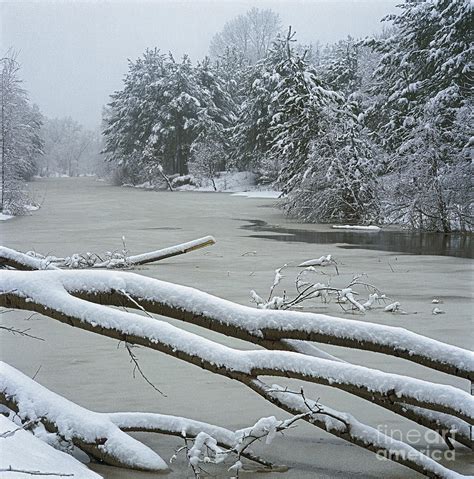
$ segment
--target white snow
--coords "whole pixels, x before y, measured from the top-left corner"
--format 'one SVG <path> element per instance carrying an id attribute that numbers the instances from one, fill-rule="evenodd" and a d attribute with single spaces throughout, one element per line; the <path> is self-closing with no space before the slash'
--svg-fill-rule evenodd
<path id="1" fill-rule="evenodd" d="M 58 474 L 66 474 L 78 479 L 99 479 L 102 477 L 89 469 L 71 456 L 55 449 L 36 437 L 31 433 L 19 428 L 17 424 L 0 414 L 0 435 L 12 431 L 17 431 L 6 437 L 0 437 L 0 474 L 2 478 L 9 479 L 23 479 L 26 477 L 37 477 L 26 473 L 14 472 L 6 472 L 9 468 L 26 471 L 34 471 L 44 473 L 51 473 L 51 477 Z"/>
<path id="2" fill-rule="evenodd" d="M 336 338 L 350 338 L 354 340 L 389 346 L 396 351 L 406 351 L 410 354 L 435 359 L 458 368 L 474 371 L 474 353 L 412 332 L 402 328 L 312 313 L 288 311 L 260 310 L 231 302 L 192 288 L 138 275 L 133 273 L 83 270 L 79 271 L 58 270 L 29 272 L 9 271 L 2 274 L 0 278 L 0 291 L 21 290 L 26 295 L 57 304 L 60 309 L 65 305 L 75 313 L 83 314 L 81 306 L 96 307 L 83 302 L 77 305 L 78 310 L 74 310 L 72 298 L 63 292 L 63 288 L 71 293 L 82 290 L 93 292 L 110 292 L 114 290 L 123 290 L 135 298 L 149 300 L 197 315 L 203 315 L 215 322 L 233 326 L 253 334 L 258 337 L 263 337 L 262 330 L 277 330 L 284 339 L 285 332 L 298 331 L 309 334 L 327 335 Z M 43 284 L 49 284 L 51 289 L 45 288 Z"/>
<path id="3" fill-rule="evenodd" d="M 8 220 L 12 218 L 13 218 L 15 217 L 11 215 L 7 215 L 3 213 L 0 213 L 0 221 L 4 221 Z"/>
<path id="4" fill-rule="evenodd" d="M 49 258 L 40 257 L 36 257 L 31 254 L 27 254 L 19 252 L 15 250 L 2 246 L 0 246 L 0 263 L 2 258 L 10 259 L 14 261 L 36 270 L 53 269 L 58 269 L 50 260 Z"/>
<path id="5" fill-rule="evenodd" d="M 432 403 L 434 409 L 450 408 L 462 417 L 474 417 L 474 397 L 456 388 L 383 372 L 364 367 L 283 351 L 240 351 L 219 344 L 161 321 L 91 303 L 69 295 L 66 290 L 77 291 L 84 289 L 91 291 L 124 291 L 138 298 L 154 297 L 159 301 L 180 306 L 189 311 L 200 312 L 217 320 L 227 322 L 261 335 L 261 329 L 316 331 L 325 330 L 334 336 L 365 338 L 377 343 L 389 344 L 396 349 L 408 349 L 411 353 L 436 358 L 472 370 L 474 365 L 474 353 L 420 336 L 402 329 L 315 314 L 282 311 L 260 310 L 242 306 L 187 288 L 128 273 L 113 273 L 101 271 L 62 271 L 7 271 L 0 279 L 0 291 L 10 291 L 70 316 L 80 318 L 86 324 L 111 330 L 120 330 L 124 335 L 146 338 L 159 345 L 161 350 L 170 354 L 180 351 L 186 355 L 202 358 L 202 365 L 208 364 L 247 374 L 256 375 L 263 369 L 267 375 L 285 375 L 339 387 L 349 385 L 384 394 L 394 394 L 398 397 Z"/>
<path id="6" fill-rule="evenodd" d="M 380 227 L 373 225 L 368 226 L 358 225 L 333 225 L 332 228 L 335 229 L 353 230 L 370 231 L 380 231 L 381 229 Z"/>
<path id="7" fill-rule="evenodd" d="M 350 414 L 337 411 L 324 405 L 322 410 L 342 419 L 349 424 L 351 436 L 357 438 L 364 444 L 372 444 L 374 450 L 388 449 L 390 453 L 399 455 L 399 457 L 406 457 L 420 465 L 428 471 L 433 471 L 440 477 L 448 479 L 457 479 L 466 478 L 466 476 L 462 475 L 443 466 L 411 446 L 388 436 L 373 427 L 361 423 Z M 269 393 L 276 398 L 282 403 L 291 408 L 300 411 L 307 411 L 309 406 L 314 409 L 319 406 L 315 401 L 309 400 L 304 400 L 300 395 L 287 393 L 285 389 L 278 385 L 273 385 Z M 328 431 L 334 430 L 343 431 L 345 427 L 344 423 L 332 417 L 322 414 L 314 414 L 315 421 L 323 422 Z"/>
<path id="8" fill-rule="evenodd" d="M 137 255 L 128 256 L 127 259 L 129 263 L 134 264 L 144 262 L 153 258 L 157 257 L 172 256 L 183 253 L 191 249 L 193 249 L 204 243 L 215 244 L 216 242 L 215 238 L 211 236 L 206 236 L 201 238 L 184 243 L 165 248 L 158 250 Z"/>
<path id="9" fill-rule="evenodd" d="M 330 264 L 334 264 L 334 261 L 331 254 L 327 254 L 329 255 L 324 255 L 319 258 L 315 259 L 308 260 L 298 265 L 300 267 L 321 266 L 326 266 Z"/>
<path id="10" fill-rule="evenodd" d="M 106 442 L 100 446 L 105 452 L 118 458 L 125 464 L 145 470 L 167 470 L 167 465 L 159 455 L 143 444 L 123 432 L 104 415 L 90 411 L 48 390 L 19 371 L 2 361 L 0 365 L 0 390 L 8 396 L 13 397 L 19 409 L 19 416 L 31 420 L 39 418 L 45 418 L 56 425 L 60 434 L 67 440 L 77 437 L 86 442 L 93 443 L 102 438 L 107 438 Z"/>
<path id="11" fill-rule="evenodd" d="M 253 191 L 245 191 L 233 193 L 232 196 L 239 196 L 249 198 L 261 198 L 276 199 L 280 197 L 282 193 L 281 191 L 267 190 L 257 190 Z"/>

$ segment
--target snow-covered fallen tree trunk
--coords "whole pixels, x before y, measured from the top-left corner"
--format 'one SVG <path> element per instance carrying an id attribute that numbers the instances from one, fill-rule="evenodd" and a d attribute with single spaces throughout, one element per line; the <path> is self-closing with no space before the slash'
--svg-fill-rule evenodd
<path id="1" fill-rule="evenodd" d="M 58 269 L 52 262 L 45 257 L 34 257 L 0 245 L 0 266 L 8 266 L 20 270 L 25 270 L 29 271 L 34 270 Z"/>
<path id="2" fill-rule="evenodd" d="M 54 432 L 69 441 L 92 457 L 107 464 L 140 470 L 153 471 L 162 471 L 167 469 L 167 465 L 159 455 L 143 444 L 124 433 L 126 432 L 148 432 L 192 438 L 203 432 L 215 438 L 219 445 L 229 448 L 234 447 L 236 441 L 235 432 L 212 424 L 181 417 L 151 413 L 128 412 L 110 413 L 97 413 L 84 408 L 51 391 L 6 363 L 0 360 L 0 403 L 17 413 L 22 420 L 41 422 L 49 432 Z M 257 456 L 248 449 L 243 456 L 266 467 L 272 467 L 271 463 Z"/>
<path id="3" fill-rule="evenodd" d="M 84 268 L 98 268 L 102 269 L 125 268 L 130 268 L 140 265 L 155 262 L 197 250 L 215 244 L 215 239 L 211 236 L 207 236 L 191 241 L 162 249 L 141 254 L 128 256 L 124 251 L 116 255 L 109 253 L 110 258 L 102 260 L 96 255 L 87 252 L 85 255 L 75 254 L 70 257 L 64 258 L 52 256 L 45 256 L 38 253 L 22 253 L 6 247 L 0 246 L 0 266 L 8 266 L 15 269 L 22 270 L 39 270 L 65 268 L 75 269 Z"/>
<path id="4" fill-rule="evenodd" d="M 445 436 L 450 429 L 450 424 L 440 423 L 428 420 L 424 416 L 414 412 L 407 413 L 406 409 L 393 394 L 388 397 L 380 396 L 365 392 L 360 389 L 354 391 L 350 388 L 346 390 L 377 404 L 396 413 L 406 417 L 418 423 L 427 427 L 431 427 Z M 261 339 L 253 341 L 268 349 L 298 352 L 310 356 L 342 362 L 337 358 L 322 351 L 306 341 L 292 340 L 269 341 Z M 458 434 L 458 441 L 469 446 L 471 442 L 469 436 L 465 436 Z M 122 292 L 120 296 L 127 300 L 127 295 Z M 97 296 L 92 296 L 91 300 L 97 300 Z M 137 307 L 138 303 L 135 305 L 132 301 L 131 307 Z M 232 330 L 227 334 L 232 335 Z M 36 272 L 34 276 L 39 276 Z"/>
<path id="5" fill-rule="evenodd" d="M 14 411 L 18 411 L 21 417 L 30 420 L 39 420 L 49 432 L 57 432 L 89 455 L 103 462 L 120 467 L 131 467 L 146 471 L 162 471 L 167 469 L 166 462 L 157 454 L 146 446 L 120 430 L 113 422 L 103 415 L 89 411 L 50 391 L 4 362 L 0 362 L 0 402 Z"/>
<path id="6" fill-rule="evenodd" d="M 473 400 L 468 394 L 452 387 L 439 385 L 338 362 L 331 359 L 323 359 L 279 351 L 237 351 L 215 343 L 160 321 L 94 304 L 71 296 L 66 289 L 85 289 L 91 294 L 89 282 L 95 275 L 95 284 L 103 288 L 105 283 L 114 294 L 126 287 L 125 278 L 145 279 L 135 275 L 99 272 L 82 274 L 87 272 L 74 272 L 75 280 L 70 272 L 59 271 L 26 273 L 9 271 L 0 278 L 0 302 L 3 306 L 34 310 L 74 326 L 107 336 L 155 349 L 222 375 L 238 380 L 252 388 L 259 375 L 271 375 L 297 378 L 340 388 L 365 398 L 377 397 L 381 401 L 402 401 L 416 406 L 450 414 L 472 422 L 474 413 Z M 395 461 L 434 477 L 460 477 L 429 460 L 400 457 L 388 448 L 382 450 L 386 456 Z M 374 450 L 371 435 L 361 440 L 361 435 L 340 435 L 353 443 Z M 385 439 L 377 443 L 377 447 L 384 443 Z M 266 398 L 277 404 L 275 398 Z M 418 453 L 422 459 L 426 457 Z"/>
<path id="7" fill-rule="evenodd" d="M 216 243 L 215 239 L 211 236 L 207 236 L 188 242 L 170 247 L 147 253 L 127 257 L 131 265 L 138 265 L 158 261 L 175 256 L 183 254 L 212 245 Z"/>
<path id="8" fill-rule="evenodd" d="M 0 281 L 0 291 L 7 291 L 0 295 L 0 306 L 35 311 L 70 325 L 120 340 L 158 350 L 201 367 L 209 371 L 238 380 L 262 375 L 291 377 L 339 388 L 366 399 L 374 397 L 381 401 L 398 401 L 456 416 L 470 423 L 474 422 L 474 399 L 468 394 L 456 388 L 383 372 L 360 366 L 283 351 L 239 351 L 216 343 L 161 321 L 91 303 L 70 295 L 66 290 L 61 279 L 65 272 L 12 272 L 4 273 Z M 118 278 L 112 274 L 113 282 L 120 285 Z"/>
<path id="9" fill-rule="evenodd" d="M 380 231 L 381 229 L 380 227 L 373 225 L 365 226 L 367 225 L 333 225 L 332 228 L 335 229 L 351 230 L 362 231 Z"/>
<path id="10" fill-rule="evenodd" d="M 153 413 L 131 412 L 119 412 L 115 413 L 107 413 L 107 417 L 123 431 L 128 432 L 146 432 L 170 435 L 188 438 L 194 438 L 203 432 L 214 438 L 218 445 L 231 449 L 235 446 L 236 438 L 236 433 L 228 429 L 207 423 L 186 418 L 168 415 Z M 268 468 L 273 468 L 272 463 L 256 455 L 250 450 L 247 449 L 241 456 L 260 464 Z"/>
<path id="11" fill-rule="evenodd" d="M 259 344 L 265 341 L 269 344 L 285 339 L 316 342 L 377 352 L 402 358 L 450 374 L 470 380 L 474 380 L 474 353 L 412 332 L 402 328 L 312 313 L 274 310 L 262 310 L 240 305 L 191 288 L 133 274 L 122 272 L 110 275 L 106 272 L 74 272 L 62 271 L 57 273 L 41 271 L 45 281 L 57 281 L 72 295 L 97 303 L 135 308 L 139 305 L 149 312 L 185 321 L 231 336 Z M 13 276 L 11 281 L 4 275 L 6 281 L 0 282 L 0 288 L 4 291 L 15 288 L 17 279 Z M 17 277 L 22 284 L 28 278 Z M 8 272 L 9 275 L 26 273 Z"/>
<path id="12" fill-rule="evenodd" d="M 384 434 L 376 429 L 360 422 L 348 413 L 340 412 L 326 406 L 322 406 L 326 414 L 313 414 L 305 419 L 312 424 L 325 430 L 330 433 L 375 453 L 385 458 L 406 466 L 430 478 L 458 479 L 467 477 L 446 468 L 409 445 Z M 321 404 L 306 398 L 301 394 L 296 394 L 278 385 L 269 386 L 257 378 L 247 384 L 261 396 L 290 413 L 296 415 L 304 413 L 317 406 L 321 409 Z"/>

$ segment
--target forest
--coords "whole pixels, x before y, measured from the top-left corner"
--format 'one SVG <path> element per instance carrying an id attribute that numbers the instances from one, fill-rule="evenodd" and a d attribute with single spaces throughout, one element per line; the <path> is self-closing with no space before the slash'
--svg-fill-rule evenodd
<path id="1" fill-rule="evenodd" d="M 223 171 L 253 171 L 257 182 L 282 192 L 282 207 L 291 216 L 310 222 L 349 222 L 357 224 L 400 224 L 413 229 L 432 231 L 470 231 L 472 227 L 472 195 L 470 187 L 472 132 L 472 97 L 470 93 L 472 14 L 470 2 L 465 0 L 407 3 L 400 5 L 398 14 L 383 18 L 387 26 L 379 36 L 363 39 L 345 38 L 334 44 L 300 44 L 292 28 L 283 26 L 278 15 L 271 10 L 252 9 L 228 22 L 212 39 L 208 56 L 194 64 L 186 54 L 180 60 L 156 47 L 147 49 L 139 59 L 130 60 L 122 89 L 111 94 L 109 103 L 104 107 L 102 136 L 86 130 L 71 118 L 45 119 L 21 87 L 20 66 L 13 52 L 2 59 L 1 87 L 2 117 L 2 212 L 17 214 L 22 212 L 22 182 L 35 176 L 92 174 L 107 175 L 117 184 L 141 184 L 148 181 L 161 188 L 212 181 Z"/>
<path id="2" fill-rule="evenodd" d="M 290 479 L 338 478 L 471 479 L 474 424 L 474 353 L 472 349 L 472 137 L 472 1 L 464 0 L 353 1 L 265 2 L 233 0 L 66 2 L 12 2 L 0 8 L 10 47 L 0 59 L 0 478 L 11 479 L 39 476 L 102 479 L 164 477 L 180 479 L 279 477 Z"/>

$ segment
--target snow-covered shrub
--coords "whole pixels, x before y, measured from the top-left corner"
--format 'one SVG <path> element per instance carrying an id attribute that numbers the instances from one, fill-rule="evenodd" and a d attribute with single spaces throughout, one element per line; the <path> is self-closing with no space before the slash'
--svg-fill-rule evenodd
<path id="1" fill-rule="evenodd" d="M 211 182 L 214 190 L 217 191 L 215 179 L 219 171 L 223 171 L 225 169 L 226 159 L 226 153 L 223 144 L 220 142 L 211 140 L 209 141 L 202 141 L 193 145 L 192 149 L 191 158 L 188 164 L 189 173 L 203 183 Z"/>
<path id="2" fill-rule="evenodd" d="M 378 184 L 373 149 L 361 125 L 349 114 L 337 114 L 327 111 L 325 118 L 321 123 L 322 131 L 313 141 L 310 154 L 304 164 L 304 171 L 299 173 L 299 181 L 293 180 L 293 186 L 284 205 L 287 212 L 305 221 L 324 222 L 333 222 L 344 221 L 362 224 L 370 224 L 379 221 L 380 209 L 378 195 Z"/>
<path id="3" fill-rule="evenodd" d="M 175 188 L 186 186 L 191 186 L 196 187 L 198 186 L 198 182 L 194 176 L 190 174 L 186 175 L 176 176 L 172 177 L 171 182 L 172 187 Z"/>

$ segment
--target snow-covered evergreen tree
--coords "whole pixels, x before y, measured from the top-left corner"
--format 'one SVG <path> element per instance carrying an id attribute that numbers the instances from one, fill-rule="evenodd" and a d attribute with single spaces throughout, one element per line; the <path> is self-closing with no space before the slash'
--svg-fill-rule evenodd
<path id="1" fill-rule="evenodd" d="M 305 221 L 320 222 L 334 222 L 341 221 L 359 224 L 368 224 L 380 221 L 380 207 L 377 176 L 377 166 L 373 144 L 367 137 L 367 131 L 358 120 L 356 115 L 345 109 L 337 110 L 326 108 L 320 120 L 319 133 L 312 141 L 310 153 L 304 164 L 304 171 L 298 178 L 298 185 L 291 190 L 285 203 L 286 212 Z"/>
<path id="2" fill-rule="evenodd" d="M 110 160 L 117 162 L 122 168 L 130 181 L 142 181 L 158 176 L 158 172 L 164 171 L 182 175 L 187 173 L 187 166 L 192 146 L 195 141 L 202 143 L 204 137 L 213 136 L 212 142 L 218 140 L 225 144 L 226 130 L 234 120 L 234 102 L 225 87 L 224 81 L 216 74 L 215 68 L 207 58 L 195 67 L 191 63 L 189 57 L 185 55 L 181 61 L 176 61 L 172 55 L 164 56 L 157 49 L 145 51 L 144 57 L 129 65 L 129 72 L 125 79 L 124 89 L 114 94 L 105 119 L 106 125 L 104 132 L 106 139 L 105 152 Z"/>
<path id="3" fill-rule="evenodd" d="M 324 88 L 317 76 L 314 68 L 305 58 L 305 54 L 293 50 L 294 35 L 290 28 L 287 36 L 277 40 L 266 58 L 259 63 L 247 73 L 248 94 L 241 107 L 240 114 L 235 131 L 234 140 L 236 151 L 244 165 L 252 165 L 260 168 L 264 180 L 272 181 L 278 178 L 285 191 L 291 190 L 301 166 L 308 156 L 310 142 L 317 132 L 320 112 L 324 107 L 331 104 L 335 105 L 343 100 L 341 95 Z"/>
<path id="4" fill-rule="evenodd" d="M 318 68 L 321 79 L 333 89 L 344 93 L 348 96 L 361 88 L 362 79 L 358 64 L 360 55 L 361 45 L 349 35 L 346 39 L 341 40 L 334 44 L 326 46 L 322 53 L 321 63 Z"/>
<path id="5" fill-rule="evenodd" d="M 161 86 L 167 74 L 164 55 L 157 49 L 147 49 L 141 58 L 138 58 L 135 62 L 129 61 L 129 69 L 124 79 L 124 88 L 111 95 L 111 101 L 105 110 L 103 135 L 105 139 L 104 152 L 107 160 L 117 164 L 125 180 L 143 182 L 146 172 L 143 168 L 144 151 L 153 128 L 155 112 L 163 102 Z M 156 154 L 156 161 L 158 162 L 162 159 Z"/>
<path id="6" fill-rule="evenodd" d="M 448 231 L 461 225 L 467 226 L 466 217 L 462 220 L 452 218 L 449 211 L 462 209 L 467 217 L 470 200 L 468 196 L 463 199 L 451 194 L 450 182 L 446 180 L 452 171 L 465 171 L 468 161 L 465 156 L 462 143 L 455 139 L 456 120 L 461 109 L 470 110 L 469 98 L 470 92 L 469 72 L 472 68 L 472 34 L 473 12 L 470 0 L 432 0 L 424 2 L 409 2 L 401 5 L 402 13 L 387 18 L 393 22 L 394 30 L 389 37 L 372 41 L 372 47 L 382 55 L 379 67 L 376 71 L 376 87 L 374 92 L 379 96 L 372 110 L 381 112 L 387 121 L 379 128 L 378 135 L 392 159 L 389 170 L 395 183 L 391 188 L 395 193 L 394 200 L 400 211 L 399 219 L 413 226 L 431 230 Z M 456 174 L 459 182 L 468 181 L 468 176 Z M 465 183 L 458 191 L 467 191 Z"/>

